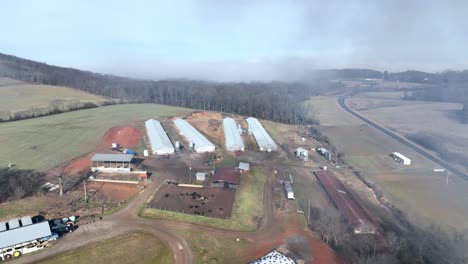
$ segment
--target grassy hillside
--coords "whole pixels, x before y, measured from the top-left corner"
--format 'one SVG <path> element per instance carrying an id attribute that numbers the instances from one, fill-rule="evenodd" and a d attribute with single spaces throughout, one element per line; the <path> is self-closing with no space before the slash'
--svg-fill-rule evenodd
<path id="1" fill-rule="evenodd" d="M 0 153 L 0 166 L 5 166 L 10 162 L 16 164 L 18 168 L 44 170 L 51 166 L 51 163 L 64 162 L 92 151 L 99 142 L 102 135 L 111 127 L 149 118 L 163 118 L 190 112 L 192 110 L 181 108 L 152 104 L 132 104 L 128 105 L 115 105 L 83 110 L 44 117 L 12 122 L 0 123 L 0 145 L 2 149 Z"/>
<path id="2" fill-rule="evenodd" d="M 145 233 L 132 233 L 123 235 L 95 244 L 86 246 L 62 255 L 40 262 L 43 264 L 54 264 L 71 263 L 75 264 L 84 263 L 116 263 L 120 264 L 141 263 L 156 263 L 165 264 L 172 263 L 172 258 L 170 249 L 166 246 L 157 238 Z M 111 250 L 112 254 L 108 254 Z"/>
<path id="3" fill-rule="evenodd" d="M 34 112 L 38 112 L 45 108 L 49 107 L 54 104 L 63 104 L 64 106 L 80 102 L 82 103 L 87 102 L 99 103 L 105 101 L 105 98 L 87 93 L 82 91 L 70 88 L 55 86 L 20 83 L 16 83 L 2 78 L 0 81 L 0 113 L 0 117 L 5 116 L 6 112 L 15 113 L 20 111 L 33 110 Z"/>

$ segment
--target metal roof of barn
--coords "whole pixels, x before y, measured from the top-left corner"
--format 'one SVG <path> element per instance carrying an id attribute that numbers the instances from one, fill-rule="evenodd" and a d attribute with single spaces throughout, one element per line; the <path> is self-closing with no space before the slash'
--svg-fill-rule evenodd
<path id="1" fill-rule="evenodd" d="M 193 143 L 194 143 L 194 147 L 195 151 L 200 152 L 205 152 L 214 151 L 215 147 L 209 140 L 193 127 L 185 120 L 181 119 L 177 119 L 173 121 L 173 122 L 183 136 L 189 141 Z"/>
<path id="2" fill-rule="evenodd" d="M 45 237 L 52 235 L 52 234 L 48 221 L 22 227 L 0 232 L 0 248 L 3 248 L 23 243 Z"/>
<path id="3" fill-rule="evenodd" d="M 129 162 L 133 159 L 134 155 L 135 154 L 96 154 L 92 157 L 91 161 L 102 162 Z"/>
<path id="4" fill-rule="evenodd" d="M 239 177 L 239 173 L 233 169 L 223 168 L 216 170 L 213 177 L 213 182 L 225 182 L 238 185 L 240 181 Z"/>
<path id="5" fill-rule="evenodd" d="M 249 132 L 252 133 L 259 147 L 260 148 L 264 150 L 277 150 L 277 146 L 270 136 L 261 124 L 256 118 L 250 117 L 246 119 L 246 120 L 249 126 Z"/>
<path id="6" fill-rule="evenodd" d="M 250 166 L 249 163 L 240 162 L 238 168 L 241 170 L 247 170 L 245 171 L 249 170 Z"/>
<path id="7" fill-rule="evenodd" d="M 174 147 L 166 133 L 161 124 L 158 120 L 150 119 L 145 122 L 147 132 L 150 142 L 152 150 L 154 154 L 167 154 L 174 153 Z"/>
<path id="8" fill-rule="evenodd" d="M 227 117 L 223 119 L 223 125 L 224 129 L 225 141 L 226 149 L 231 151 L 235 151 L 244 150 L 244 144 L 241 137 L 239 129 L 236 124 L 235 120 L 229 117 Z"/>

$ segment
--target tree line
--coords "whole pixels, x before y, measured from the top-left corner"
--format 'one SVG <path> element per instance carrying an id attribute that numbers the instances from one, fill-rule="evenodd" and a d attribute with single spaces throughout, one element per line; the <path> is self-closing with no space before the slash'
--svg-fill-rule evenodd
<path id="1" fill-rule="evenodd" d="M 43 182 L 45 174 L 31 170 L 25 170 L 4 168 L 0 168 L 0 202 L 4 202 L 8 200 L 16 199 L 20 199 L 37 193 L 42 191 L 40 187 Z"/>
<path id="2" fill-rule="evenodd" d="M 329 91 L 340 87 L 342 85 L 323 79 L 317 80 L 311 83 L 287 82 L 252 82 L 248 83 L 238 82 L 214 82 L 190 80 L 163 80 L 159 81 L 141 80 L 101 74 L 69 68 L 58 67 L 23 59 L 8 55 L 0 54 L 0 76 L 28 82 L 50 85 L 59 85 L 78 89 L 110 98 L 120 98 L 129 103 L 155 103 L 183 107 L 232 113 L 260 118 L 288 124 L 307 124 L 316 123 L 309 113 L 310 109 L 306 108 L 301 102 L 324 91 Z"/>

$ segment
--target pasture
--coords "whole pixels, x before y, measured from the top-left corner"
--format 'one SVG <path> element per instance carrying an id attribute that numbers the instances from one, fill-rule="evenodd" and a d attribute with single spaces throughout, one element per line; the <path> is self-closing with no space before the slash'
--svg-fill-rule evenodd
<path id="1" fill-rule="evenodd" d="M 439 141 L 442 148 L 446 148 L 450 152 L 461 157 L 455 162 L 451 162 L 460 169 L 468 173 L 468 168 L 466 164 L 468 157 L 468 126 L 463 124 L 460 116 L 462 105 L 455 103 L 426 102 L 418 101 L 405 101 L 400 99 L 397 93 L 364 93 L 350 99 L 349 105 L 367 117 L 408 138 L 412 135 L 423 134 L 435 141 Z M 441 158 L 448 162 L 452 161 L 447 158 L 448 155 L 440 155 Z M 435 149 L 428 149 L 427 146 L 421 146 L 432 152 Z"/>
<path id="2" fill-rule="evenodd" d="M 87 263 L 94 263 L 98 264 L 103 263 L 132 264 L 131 263 L 153 264 L 151 263 L 167 264 L 172 263 L 172 258 L 170 249 L 161 241 L 155 237 L 146 233 L 138 232 L 136 233 L 130 233 L 118 236 L 108 240 L 94 244 L 88 245 L 73 251 L 39 262 L 42 264 L 57 264 L 68 263 L 72 264 Z M 108 253 L 112 250 L 112 254 Z"/>
<path id="3" fill-rule="evenodd" d="M 17 168 L 28 169 L 45 170 L 53 166 L 83 155 L 94 150 L 107 130 L 118 125 L 138 122 L 137 126 L 141 127 L 144 120 L 150 118 L 164 118 L 186 114 L 192 110 L 156 104 L 126 104 L 124 105 L 115 105 L 77 111 L 43 117 L 19 121 L 0 123 L 0 145 L 3 149 L 0 153 L 0 166 L 5 166 L 9 163 L 16 164 Z"/>
<path id="4" fill-rule="evenodd" d="M 36 84 L 20 83 L 0 81 L 0 112 L 9 112 L 14 113 L 20 111 L 31 110 L 38 111 L 41 109 L 49 107 L 52 101 L 60 102 L 66 104 L 78 100 L 82 103 L 87 102 L 99 103 L 105 101 L 105 98 L 75 89 L 57 86 L 41 85 Z"/>

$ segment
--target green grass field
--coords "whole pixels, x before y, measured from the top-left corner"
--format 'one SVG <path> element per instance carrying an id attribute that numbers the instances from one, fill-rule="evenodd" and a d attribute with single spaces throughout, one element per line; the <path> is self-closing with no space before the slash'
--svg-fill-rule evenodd
<path id="1" fill-rule="evenodd" d="M 95 149 L 104 133 L 112 127 L 137 121 L 142 121 L 148 118 L 164 118 L 172 116 L 186 114 L 192 110 L 188 109 L 152 104 L 128 104 L 124 105 L 115 105 L 77 111 L 44 117 L 12 122 L 0 123 L 0 166 L 6 166 L 10 162 L 16 164 L 17 168 L 44 170 L 48 168 L 53 164 L 61 163 L 85 154 Z"/>
<path id="2" fill-rule="evenodd" d="M 40 262 L 38 263 L 47 264 L 63 264 L 61 263 L 74 264 L 89 263 L 98 264 L 102 263 L 131 264 L 135 263 L 148 264 L 167 264 L 172 263 L 171 250 L 160 241 L 160 240 L 155 237 L 145 233 L 130 233 L 124 235 L 118 236 L 109 240 L 86 246 L 62 255 Z M 108 253 L 112 251 L 112 255 Z"/>
<path id="3" fill-rule="evenodd" d="M 237 239 L 224 237 L 223 235 L 206 233 L 195 230 L 185 230 L 180 232 L 180 234 L 190 241 L 192 251 L 195 257 L 196 263 L 201 264 L 227 264 L 248 263 L 241 260 L 242 256 L 241 251 L 253 246 L 254 242 L 243 239 L 235 240 Z"/>
<path id="4" fill-rule="evenodd" d="M 250 174 L 241 175 L 241 180 L 240 187 L 237 191 L 235 198 L 232 215 L 230 219 L 222 219 L 199 216 L 192 215 L 156 209 L 151 208 L 143 209 L 141 215 L 145 217 L 193 223 L 216 227 L 222 229 L 229 230 L 248 231 L 252 231 L 256 229 L 256 222 L 263 214 L 263 198 L 264 186 L 266 182 L 266 176 L 262 167 L 254 167 Z"/>
<path id="5" fill-rule="evenodd" d="M 105 98 L 75 89 L 63 87 L 55 86 L 31 84 L 22 83 L 18 84 L 12 84 L 5 86 L 0 86 L 0 112 L 8 111 L 13 112 L 28 110 L 32 108 L 44 108 L 49 106 L 52 100 L 59 100 L 64 101 L 79 100 L 82 102 L 93 102 L 98 103 L 104 101 Z"/>

